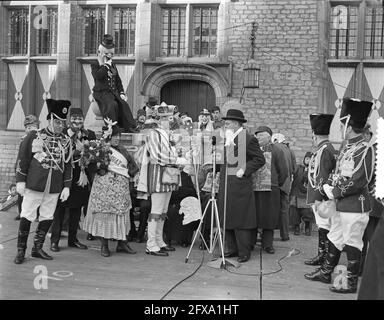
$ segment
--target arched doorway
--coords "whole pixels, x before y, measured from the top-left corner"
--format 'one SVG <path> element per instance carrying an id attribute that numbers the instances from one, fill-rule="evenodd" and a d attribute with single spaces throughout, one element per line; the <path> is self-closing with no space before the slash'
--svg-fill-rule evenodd
<path id="1" fill-rule="evenodd" d="M 207 82 L 194 80 L 182 79 L 184 80 L 173 80 L 166 83 L 161 89 L 160 100 L 172 105 L 177 105 L 181 112 L 187 112 L 192 117 L 193 121 L 197 121 L 200 111 L 204 108 L 210 109 L 216 105 L 216 98 L 214 90 Z"/>

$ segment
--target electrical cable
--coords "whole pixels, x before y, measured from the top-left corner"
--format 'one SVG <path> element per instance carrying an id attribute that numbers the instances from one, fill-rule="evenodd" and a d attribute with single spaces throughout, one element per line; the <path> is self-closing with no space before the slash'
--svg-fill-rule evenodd
<path id="1" fill-rule="evenodd" d="M 7 243 L 11 241 L 16 240 L 19 238 L 17 237 L 13 237 L 15 238 L 11 238 L 6 240 L 2 242 L 0 242 L 1 245 Z M 30 233 L 29 231 L 29 235 L 35 233 L 35 231 L 31 231 Z"/>
<path id="2" fill-rule="evenodd" d="M 163 299 L 167 296 L 175 289 L 185 281 L 187 280 L 196 274 L 197 272 L 202 266 L 204 262 L 205 254 L 205 250 L 202 250 L 202 258 L 199 266 L 189 275 L 178 282 L 165 293 L 160 299 L 161 300 L 165 300 Z"/>

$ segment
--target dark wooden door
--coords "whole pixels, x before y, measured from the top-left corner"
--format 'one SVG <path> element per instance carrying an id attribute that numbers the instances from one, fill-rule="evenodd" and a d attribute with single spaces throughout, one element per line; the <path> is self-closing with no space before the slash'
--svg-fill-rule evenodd
<path id="1" fill-rule="evenodd" d="M 182 112 L 187 112 L 192 117 L 193 121 L 197 121 L 200 111 L 204 108 L 211 109 L 216 103 L 215 93 L 212 87 L 207 82 L 192 80 L 174 80 L 165 84 L 161 90 L 161 101 L 171 105 L 177 105 L 181 113 Z"/>

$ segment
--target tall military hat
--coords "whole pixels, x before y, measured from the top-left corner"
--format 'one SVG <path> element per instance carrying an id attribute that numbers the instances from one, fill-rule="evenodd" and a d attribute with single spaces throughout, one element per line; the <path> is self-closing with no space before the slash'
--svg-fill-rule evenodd
<path id="1" fill-rule="evenodd" d="M 344 98 L 341 110 L 340 117 L 340 121 L 345 124 L 350 125 L 357 128 L 364 128 L 366 124 L 368 118 L 371 112 L 373 103 L 368 101 L 363 101 L 356 99 L 348 98 Z"/>
<path id="2" fill-rule="evenodd" d="M 84 114 L 82 109 L 80 108 L 70 108 L 69 110 L 69 114 L 70 118 L 72 116 L 82 116 L 84 119 Z"/>
<path id="3" fill-rule="evenodd" d="M 47 121 L 51 118 L 51 115 L 55 118 L 62 120 L 66 120 L 67 115 L 69 110 L 70 105 L 71 107 L 71 102 L 67 100 L 61 100 L 47 99 L 46 101 L 48 109 Z"/>
<path id="4" fill-rule="evenodd" d="M 107 49 L 111 49 L 115 47 L 115 46 L 112 35 L 108 34 L 105 34 L 103 37 L 101 44 L 101 45 Z"/>
<path id="5" fill-rule="evenodd" d="M 330 131 L 331 124 L 334 117 L 334 115 L 330 114 L 320 114 L 316 113 L 310 115 L 310 123 L 312 130 L 315 135 L 329 135 Z"/>

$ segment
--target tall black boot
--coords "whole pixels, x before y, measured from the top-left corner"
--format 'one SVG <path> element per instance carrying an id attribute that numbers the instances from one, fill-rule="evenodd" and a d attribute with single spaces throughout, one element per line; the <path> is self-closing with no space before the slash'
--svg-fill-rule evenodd
<path id="1" fill-rule="evenodd" d="M 332 242 L 329 242 L 329 252 L 328 252 L 324 261 L 320 268 L 316 269 L 313 273 L 305 274 L 305 278 L 309 280 L 315 281 L 319 281 L 325 283 L 331 283 L 332 273 L 334 269 L 337 265 L 339 261 L 341 253 L 341 251 L 336 248 Z"/>
<path id="2" fill-rule="evenodd" d="M 314 265 L 314 266 L 318 265 L 322 265 L 326 256 L 328 247 L 329 245 L 329 241 L 327 237 L 327 235 L 329 231 L 325 229 L 321 228 L 319 228 L 318 233 L 318 238 L 319 236 L 318 243 L 318 254 L 315 258 L 310 259 L 303 262 L 307 265 Z"/>
<path id="3" fill-rule="evenodd" d="M 330 287 L 330 291 L 337 293 L 357 293 L 357 288 L 359 272 L 360 263 L 361 255 L 361 251 L 354 247 L 347 245 L 344 248 L 347 255 L 348 262 L 347 269 L 347 288 L 340 287 L 340 288 L 333 287 L 335 286 Z"/>
<path id="4" fill-rule="evenodd" d="M 52 223 L 52 220 L 46 220 L 39 222 L 34 239 L 34 246 L 32 249 L 32 254 L 31 252 L 32 257 L 40 258 L 46 260 L 53 260 L 52 256 L 48 255 L 42 248 L 45 240 L 46 235 Z"/>
<path id="5" fill-rule="evenodd" d="M 21 218 L 20 221 L 18 233 L 17 252 L 17 254 L 14 260 L 15 265 L 16 264 L 20 264 L 24 261 L 25 253 L 27 247 L 27 243 L 28 237 L 30 230 L 31 222 L 25 218 Z"/>
<path id="6" fill-rule="evenodd" d="M 108 246 L 108 239 L 100 237 L 101 245 L 101 255 L 105 257 L 109 257 L 110 256 L 110 252 Z"/>

